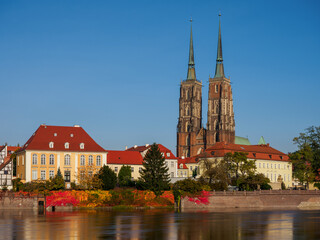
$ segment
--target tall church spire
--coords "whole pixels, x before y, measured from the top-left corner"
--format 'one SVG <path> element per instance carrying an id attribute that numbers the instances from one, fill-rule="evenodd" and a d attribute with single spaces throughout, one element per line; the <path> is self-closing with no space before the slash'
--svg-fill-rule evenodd
<path id="1" fill-rule="evenodd" d="M 218 77 L 225 77 L 224 72 L 223 60 L 222 53 L 222 48 L 221 31 L 221 20 L 220 22 L 221 13 L 219 13 L 219 28 L 218 41 L 217 56 L 216 63 L 215 78 Z"/>
<path id="2" fill-rule="evenodd" d="M 191 25 L 190 39 L 189 54 L 188 71 L 187 76 L 187 80 L 196 80 L 195 68 L 194 59 L 193 41 L 192 28 L 192 19 L 190 19 Z"/>

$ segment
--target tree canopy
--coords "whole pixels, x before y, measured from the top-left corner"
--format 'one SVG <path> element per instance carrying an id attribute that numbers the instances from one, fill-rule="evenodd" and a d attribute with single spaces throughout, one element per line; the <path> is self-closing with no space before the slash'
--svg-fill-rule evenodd
<path id="1" fill-rule="evenodd" d="M 298 178 L 301 183 L 304 183 L 316 181 L 320 181 L 320 126 L 311 126 L 305 130 L 305 132 L 299 134 L 299 136 L 293 139 L 294 144 L 297 144 L 298 148 L 296 152 L 289 154 L 290 159 L 292 160 L 293 168 L 293 173 L 294 177 Z M 305 176 L 303 176 L 303 171 L 307 171 Z"/>
<path id="2" fill-rule="evenodd" d="M 140 182 L 144 189 L 148 189 L 151 190 L 158 196 L 162 194 L 164 190 L 169 189 L 169 179 L 168 168 L 165 162 L 165 159 L 156 143 L 153 143 L 150 148 L 146 154 L 143 160 L 143 167 L 140 174 Z"/>
<path id="3" fill-rule="evenodd" d="M 101 179 L 102 189 L 104 190 L 108 190 L 112 189 L 116 186 L 117 178 L 116 173 L 108 166 L 105 165 L 99 170 L 98 174 L 97 174 L 99 179 Z"/>
<path id="4" fill-rule="evenodd" d="M 118 183 L 120 187 L 127 187 L 132 186 L 131 173 L 131 167 L 129 166 L 124 166 L 126 165 L 122 166 L 119 172 L 118 177 Z"/>

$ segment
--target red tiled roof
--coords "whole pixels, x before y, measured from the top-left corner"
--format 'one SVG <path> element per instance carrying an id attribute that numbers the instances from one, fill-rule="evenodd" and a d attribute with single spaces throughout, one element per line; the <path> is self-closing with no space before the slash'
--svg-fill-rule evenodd
<path id="1" fill-rule="evenodd" d="M 149 148 L 151 146 L 149 145 L 147 146 L 140 146 L 132 147 L 126 150 L 127 151 L 134 151 L 143 152 Z"/>
<path id="2" fill-rule="evenodd" d="M 189 168 L 184 164 L 186 163 L 186 159 L 178 158 L 178 169 L 187 169 Z M 182 168 L 180 166 L 182 163 Z"/>
<path id="3" fill-rule="evenodd" d="M 107 164 L 114 164 L 133 165 L 142 165 L 143 159 L 143 158 L 139 152 L 135 151 L 117 151 L 109 150 L 111 151 L 106 151 L 108 152 L 107 157 Z"/>
<path id="4" fill-rule="evenodd" d="M 0 165 L 0 170 L 1 170 L 9 163 L 10 163 L 11 160 L 9 156 L 8 156 L 4 158 L 4 162 Z"/>
<path id="5" fill-rule="evenodd" d="M 206 149 L 204 153 L 197 156 L 195 157 L 202 157 L 206 156 L 215 157 L 223 157 L 226 153 L 231 152 L 247 152 L 248 154 L 247 158 L 254 159 L 268 160 L 283 161 L 289 161 L 289 156 L 269 146 L 269 144 L 263 145 L 242 145 L 222 142 L 218 142 L 213 146 L 207 149 Z"/>
<path id="6" fill-rule="evenodd" d="M 28 150 L 35 150 L 58 151 L 68 151 L 91 152 L 105 152 L 105 150 L 94 141 L 86 132 L 82 127 L 57 126 L 53 126 L 41 125 L 25 144 L 19 151 Z M 69 143 L 69 147 L 67 150 L 64 146 L 67 141 Z M 80 149 L 80 143 L 84 143 L 84 149 Z M 48 147 L 50 142 L 53 142 L 53 148 Z"/>
<path id="7" fill-rule="evenodd" d="M 161 152 L 165 153 L 164 154 L 165 159 L 179 159 L 170 151 L 172 150 L 170 150 L 161 144 L 158 144 L 158 146 Z M 127 151 L 137 151 L 141 153 L 142 152 L 143 152 L 151 147 L 151 145 L 147 145 L 149 146 L 142 146 L 132 147 L 126 150 Z M 167 153 L 170 153 L 170 156 L 167 156 Z"/>

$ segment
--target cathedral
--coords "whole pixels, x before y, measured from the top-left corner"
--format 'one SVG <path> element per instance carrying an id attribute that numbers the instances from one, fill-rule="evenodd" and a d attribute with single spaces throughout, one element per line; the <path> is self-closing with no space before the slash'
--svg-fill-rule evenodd
<path id="1" fill-rule="evenodd" d="M 198 154 L 218 142 L 235 143 L 235 126 L 233 106 L 232 91 L 229 79 L 225 77 L 224 71 L 222 51 L 221 28 L 220 14 L 219 16 L 219 24 L 218 41 L 216 65 L 215 74 L 213 78 L 209 78 L 208 108 L 207 117 L 207 123 L 206 128 L 202 126 L 202 82 L 196 78 L 193 43 L 192 28 L 192 22 L 191 24 L 189 56 L 187 79 L 181 82 L 180 88 L 179 109 L 179 116 L 177 128 L 177 157 L 190 157 Z"/>

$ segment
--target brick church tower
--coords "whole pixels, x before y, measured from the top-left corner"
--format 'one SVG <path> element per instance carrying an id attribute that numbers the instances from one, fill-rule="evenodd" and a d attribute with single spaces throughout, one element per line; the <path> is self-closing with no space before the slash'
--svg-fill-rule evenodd
<path id="1" fill-rule="evenodd" d="M 234 117 L 233 104 L 232 91 L 230 83 L 230 77 L 229 79 L 225 77 L 224 70 L 222 52 L 221 27 L 220 16 L 222 16 L 219 13 L 219 23 L 218 44 L 215 75 L 214 78 L 209 78 L 208 110 L 207 134 L 206 139 L 206 146 L 210 147 L 217 142 L 226 141 L 224 142 L 234 143 L 235 139 L 235 124 Z"/>
<path id="2" fill-rule="evenodd" d="M 207 129 L 202 127 L 202 83 L 196 79 L 192 33 L 192 24 L 191 26 L 190 41 L 189 58 L 187 79 L 181 82 L 180 88 L 179 109 L 179 118 L 177 128 L 177 157 L 188 157 L 197 155 L 203 150 L 214 145 L 217 142 L 223 142 L 235 143 L 235 127 L 233 105 L 232 91 L 229 79 L 225 77 L 224 70 L 222 52 L 221 29 L 220 16 L 219 19 L 219 23 L 218 44 L 215 75 L 214 78 L 209 78 L 208 110 L 207 115 Z"/>
<path id="3" fill-rule="evenodd" d="M 189 55 L 188 70 L 187 75 L 187 79 L 181 82 L 180 88 L 179 109 L 179 118 L 177 128 L 177 156 L 179 157 L 183 156 L 188 157 L 198 154 L 201 150 L 205 148 L 205 129 L 202 128 L 202 84 L 196 77 L 194 58 L 193 40 L 192 35 L 192 22 L 191 24 L 190 42 Z"/>

